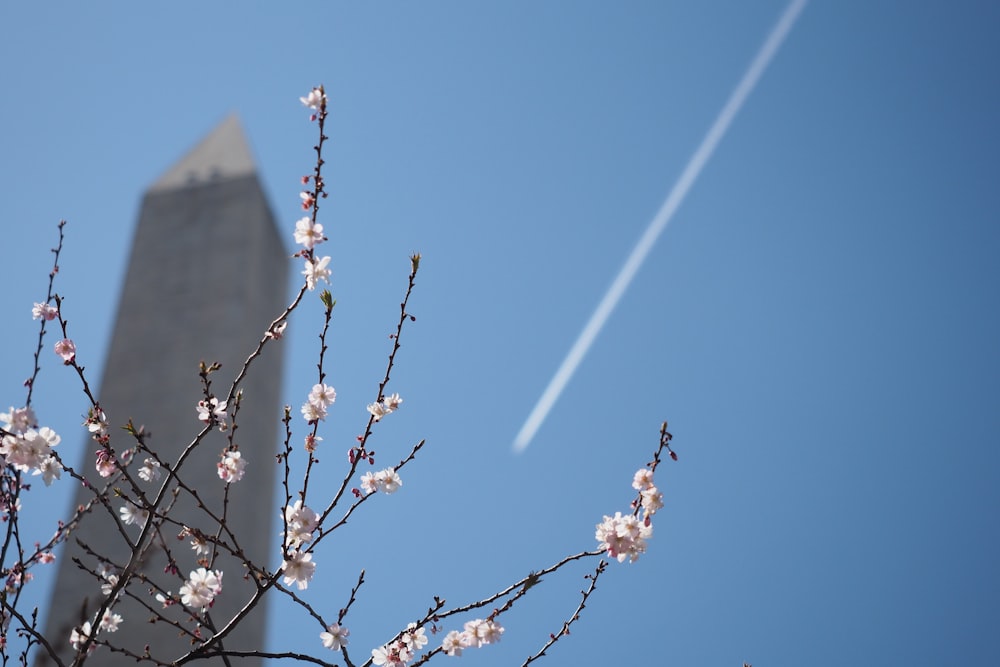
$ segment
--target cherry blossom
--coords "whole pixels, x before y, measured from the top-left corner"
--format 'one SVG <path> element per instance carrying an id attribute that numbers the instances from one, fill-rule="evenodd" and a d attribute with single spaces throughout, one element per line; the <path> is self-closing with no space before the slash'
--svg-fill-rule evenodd
<path id="1" fill-rule="evenodd" d="M 74 343 L 71 339 L 65 338 L 56 342 L 54 346 L 55 353 L 63 359 L 66 364 L 71 363 L 75 357 L 76 351 L 76 347 Z"/>
<path id="2" fill-rule="evenodd" d="M 146 458 L 138 471 L 138 476 L 143 480 L 149 482 L 158 480 L 161 475 L 161 464 L 156 460 L 152 458 Z"/>
<path id="3" fill-rule="evenodd" d="M 70 639 L 72 647 L 76 650 L 80 650 L 89 637 L 91 632 L 91 623 L 88 621 L 83 623 L 80 628 L 73 628 L 71 632 Z M 97 646 L 92 643 L 89 650 L 92 652 Z"/>
<path id="4" fill-rule="evenodd" d="M 640 554 L 646 552 L 646 540 L 652 536 L 652 525 L 647 521 L 641 521 L 633 515 L 623 515 L 617 511 L 614 517 L 605 515 L 602 523 L 598 524 L 595 535 L 601 549 L 606 551 L 609 556 L 623 563 L 627 558 L 631 562 L 637 560 Z"/>
<path id="5" fill-rule="evenodd" d="M 112 613 L 110 610 L 106 610 L 102 618 L 102 620 L 99 626 L 99 631 L 116 632 L 119 628 L 119 626 L 123 619 L 122 616 L 116 613 Z"/>
<path id="6" fill-rule="evenodd" d="M 402 485 L 402 480 L 396 471 L 392 468 L 388 468 L 377 472 L 368 472 L 362 475 L 360 482 L 361 488 L 366 495 L 377 491 L 381 491 L 387 494 L 391 494 L 398 490 Z"/>
<path id="7" fill-rule="evenodd" d="M 465 634 L 452 629 L 445 637 L 442 643 L 442 650 L 449 656 L 461 656 L 464 648 L 469 647 L 465 640 Z"/>
<path id="8" fill-rule="evenodd" d="M 306 589 L 315 572 L 316 565 L 312 560 L 312 554 L 303 552 L 296 550 L 283 561 L 281 568 L 284 573 L 283 580 L 286 585 L 296 584 L 299 590 Z"/>
<path id="9" fill-rule="evenodd" d="M 319 517 L 313 510 L 304 505 L 301 500 L 297 500 L 293 505 L 286 506 L 284 515 L 287 527 L 286 546 L 296 548 L 303 543 L 311 541 L 313 537 L 312 533 L 318 526 Z"/>
<path id="10" fill-rule="evenodd" d="M 386 667 L 404 667 L 413 657 L 413 652 L 402 642 L 397 640 L 388 645 L 383 646 L 372 650 L 372 660 L 373 664 Z"/>
<path id="11" fill-rule="evenodd" d="M 321 87 L 315 87 L 310 91 L 306 97 L 300 97 L 301 104 L 318 111 L 326 100 L 326 96 Z"/>
<path id="12" fill-rule="evenodd" d="M 348 629 L 336 623 L 327 627 L 327 631 L 319 634 L 324 647 L 333 650 L 339 650 L 348 644 L 348 637 L 350 633 Z"/>
<path id="13" fill-rule="evenodd" d="M 397 410 L 399 406 L 403 401 L 398 393 L 395 393 L 389 396 L 388 396 L 383 399 L 383 403 L 386 409 L 390 412 Z"/>
<path id="14" fill-rule="evenodd" d="M 317 384 L 313 386 L 308 397 L 309 402 L 319 404 L 324 407 L 328 407 L 334 403 L 336 399 L 336 392 L 333 387 L 325 384 Z"/>
<path id="15" fill-rule="evenodd" d="M 379 421 L 383 417 L 395 411 L 403 401 L 397 392 L 389 396 L 384 397 L 382 401 L 368 405 L 367 410 L 373 416 L 375 421 Z"/>
<path id="16" fill-rule="evenodd" d="M 309 210 L 315 204 L 315 200 L 312 193 L 307 191 L 303 191 L 299 194 L 302 201 L 301 206 L 303 210 Z"/>
<path id="17" fill-rule="evenodd" d="M 24 434 L 28 429 L 37 427 L 37 421 L 33 409 L 29 407 L 15 408 L 12 405 L 7 413 L 0 413 L 0 418 L 5 424 L 4 429 L 15 434 Z"/>
<path id="18" fill-rule="evenodd" d="M 119 513 L 123 522 L 127 525 L 136 525 L 143 526 L 148 519 L 149 515 L 149 511 L 136 505 L 130 501 L 126 501 L 124 505 L 120 508 Z"/>
<path id="19" fill-rule="evenodd" d="M 34 320 L 43 319 L 47 321 L 53 320 L 58 314 L 58 308 L 49 304 L 43 303 L 35 303 L 32 309 L 32 315 Z"/>
<path id="20" fill-rule="evenodd" d="M 376 422 L 380 420 L 383 416 L 389 413 L 385 407 L 383 403 L 380 402 L 367 405 L 367 410 L 372 416 Z"/>
<path id="21" fill-rule="evenodd" d="M 216 397 L 212 396 L 208 399 L 199 401 L 196 406 L 199 420 L 207 424 L 214 422 L 218 423 L 221 431 L 225 429 L 227 415 L 226 411 L 227 405 L 227 401 L 219 401 Z"/>
<path id="22" fill-rule="evenodd" d="M 180 589 L 181 599 L 182 604 L 196 608 L 203 608 L 211 605 L 215 597 L 222 591 L 222 572 L 217 570 L 208 570 L 203 567 L 191 572 L 189 578 Z"/>
<path id="23" fill-rule="evenodd" d="M 244 472 L 247 462 L 243 459 L 240 451 L 236 450 L 225 450 L 222 454 L 220 462 L 217 465 L 217 472 L 219 477 L 227 483 L 239 482 L 244 477 Z"/>
<path id="24" fill-rule="evenodd" d="M 308 401 L 301 406 L 301 412 L 305 420 L 310 423 L 325 420 L 328 412 L 324 406 Z"/>
<path id="25" fill-rule="evenodd" d="M 33 471 L 32 475 L 42 475 L 43 482 L 46 486 L 50 486 L 53 480 L 60 478 L 63 467 L 55 456 L 49 456 L 41 462 L 41 464 Z"/>
<path id="26" fill-rule="evenodd" d="M 653 515 L 655 512 L 663 507 L 663 494 L 657 490 L 656 486 L 651 486 L 641 491 L 641 503 L 646 515 Z"/>
<path id="27" fill-rule="evenodd" d="M 315 451 L 318 445 L 323 439 L 319 436 L 312 434 L 306 434 L 304 441 L 304 446 L 306 450 L 311 453 Z"/>
<path id="28" fill-rule="evenodd" d="M 305 249 L 310 250 L 317 244 L 327 240 L 323 233 L 323 226 L 318 223 L 314 223 L 312 219 L 307 216 L 297 221 L 294 233 L 295 242 L 303 246 Z"/>
<path id="29" fill-rule="evenodd" d="M 7 435 L 0 442 L 0 453 L 6 458 L 6 463 L 21 471 L 25 472 L 50 468 L 57 463 L 47 461 L 51 456 L 51 448 L 57 445 L 62 438 L 48 427 L 43 427 L 37 430 L 28 428 L 24 433 Z"/>
<path id="30" fill-rule="evenodd" d="M 305 269 L 301 272 L 305 277 L 307 286 L 309 290 L 314 290 L 319 280 L 322 280 L 328 283 L 331 271 L 328 267 L 331 260 L 330 256 L 325 256 L 320 259 L 306 259 Z"/>
<path id="31" fill-rule="evenodd" d="M 647 468 L 641 468 L 635 473 L 633 478 L 632 487 L 637 490 L 642 490 L 651 487 L 653 484 L 653 471 Z"/>
<path id="32" fill-rule="evenodd" d="M 96 456 L 95 467 L 101 477 L 105 478 L 110 476 L 117 470 L 117 464 L 111 451 L 106 449 L 101 449 L 96 451 L 95 456 Z"/>
<path id="33" fill-rule="evenodd" d="M 108 427 L 106 414 L 98 407 L 88 409 L 88 415 L 83 424 L 92 435 L 95 440 L 100 440 L 108 435 Z"/>
<path id="34" fill-rule="evenodd" d="M 50 551 L 46 551 L 39 554 L 38 561 L 43 564 L 47 564 L 56 561 L 56 556 Z"/>
<path id="35" fill-rule="evenodd" d="M 475 619 L 464 624 L 461 641 L 466 647 L 478 648 L 482 646 L 499 642 L 500 638 L 504 631 L 504 628 L 492 620 Z"/>
<path id="36" fill-rule="evenodd" d="M 408 623 L 406 631 L 402 633 L 400 639 L 411 651 L 415 652 L 421 650 L 428 643 L 428 639 L 425 634 L 425 630 L 422 626 L 418 628 L 416 623 Z"/>

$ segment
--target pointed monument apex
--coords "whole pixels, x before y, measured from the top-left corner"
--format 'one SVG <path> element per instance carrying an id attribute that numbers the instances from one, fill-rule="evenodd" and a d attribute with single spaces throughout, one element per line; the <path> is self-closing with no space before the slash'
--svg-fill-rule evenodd
<path id="1" fill-rule="evenodd" d="M 204 184 L 249 175 L 255 173 L 255 166 L 252 155 L 237 114 L 232 113 L 194 148 L 178 162 L 169 169 L 150 187 L 149 192 L 156 192 Z"/>

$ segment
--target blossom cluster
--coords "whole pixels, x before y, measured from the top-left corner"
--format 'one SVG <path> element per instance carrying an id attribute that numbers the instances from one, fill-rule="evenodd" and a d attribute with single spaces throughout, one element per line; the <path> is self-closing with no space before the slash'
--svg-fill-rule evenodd
<path id="1" fill-rule="evenodd" d="M 336 401 L 336 390 L 331 386 L 321 383 L 314 385 L 301 409 L 301 413 L 308 423 L 314 423 L 325 419 L 328 413 L 328 408 Z"/>
<path id="2" fill-rule="evenodd" d="M 91 634 L 92 630 L 92 622 L 86 621 L 80 627 L 75 628 L 71 631 L 70 640 L 72 647 L 76 650 L 80 650 Z M 123 619 L 121 615 L 114 613 L 108 609 L 103 615 L 100 623 L 98 626 L 98 632 L 116 632 Z M 88 652 L 92 652 L 96 647 L 96 644 L 91 643 Z"/>
<path id="3" fill-rule="evenodd" d="M 391 494 L 398 490 L 402 485 L 402 480 L 394 468 L 387 468 L 374 473 L 369 471 L 362 476 L 360 481 L 361 489 L 366 495 L 381 491 L 387 494 Z"/>
<path id="4" fill-rule="evenodd" d="M 312 561 L 312 554 L 302 550 L 302 545 L 313 540 L 313 532 L 318 526 L 319 518 L 315 511 L 304 505 L 301 500 L 297 500 L 293 505 L 286 506 L 284 514 L 286 528 L 285 543 L 286 549 L 291 548 L 290 552 L 285 554 L 281 569 L 284 573 L 283 580 L 286 585 L 296 584 L 299 590 L 306 589 L 315 572 L 316 563 Z"/>
<path id="5" fill-rule="evenodd" d="M 464 649 L 469 648 L 478 648 L 482 646 L 499 642 L 505 629 L 492 619 L 475 619 L 464 624 L 464 628 L 461 632 L 454 630 L 447 634 L 442 643 L 442 649 L 448 656 L 461 656 Z"/>
<path id="6" fill-rule="evenodd" d="M 385 397 L 379 402 L 367 405 L 367 409 L 374 419 L 374 421 L 378 421 L 383 417 L 397 410 L 403 401 L 397 392 L 393 394 Z"/>
<path id="7" fill-rule="evenodd" d="M 313 532 L 318 526 L 319 518 L 315 511 L 304 505 L 301 500 L 297 500 L 293 505 L 286 506 L 284 514 L 286 529 L 285 546 L 297 548 L 303 543 L 313 541 Z"/>
<path id="8" fill-rule="evenodd" d="M 397 640 L 372 650 L 372 663 L 381 667 L 403 667 L 414 658 L 415 653 L 423 648 L 428 642 L 424 629 L 411 622 Z"/>
<path id="9" fill-rule="evenodd" d="M 227 427 L 226 421 L 227 417 L 227 405 L 228 401 L 220 401 L 214 396 L 210 396 L 209 398 L 198 401 L 196 408 L 199 420 L 207 424 L 218 424 L 220 431 L 225 431 Z"/>
<path id="10" fill-rule="evenodd" d="M 47 487 L 53 480 L 59 478 L 63 468 L 51 450 L 60 443 L 61 437 L 48 427 L 37 428 L 37 424 L 33 410 L 29 407 L 16 408 L 12 406 L 8 412 L 0 414 L 0 418 L 4 423 L 5 434 L 0 442 L 0 453 L 5 463 L 22 472 L 30 472 L 34 475 L 41 475 Z"/>
<path id="11" fill-rule="evenodd" d="M 215 598 L 222 591 L 222 572 L 217 570 L 209 570 L 202 567 L 191 572 L 188 579 L 180 589 L 181 601 L 184 605 L 194 608 L 203 608 L 211 606 Z"/>
<path id="12" fill-rule="evenodd" d="M 240 451 L 233 449 L 225 449 L 221 455 L 221 459 L 217 465 L 217 473 L 220 478 L 227 483 L 239 482 L 243 477 L 247 461 L 243 459 Z"/>
<path id="13" fill-rule="evenodd" d="M 653 471 L 645 467 L 634 474 L 632 486 L 640 492 L 636 513 L 624 515 L 618 511 L 613 517 L 605 515 L 602 522 L 596 526 L 595 536 L 601 549 L 607 552 L 609 556 L 623 562 L 627 559 L 631 562 L 637 560 L 647 547 L 646 541 L 652 537 L 653 530 L 651 520 L 652 515 L 663 506 L 663 496 L 653 484 Z M 643 519 L 637 517 L 639 506 L 643 512 Z"/>

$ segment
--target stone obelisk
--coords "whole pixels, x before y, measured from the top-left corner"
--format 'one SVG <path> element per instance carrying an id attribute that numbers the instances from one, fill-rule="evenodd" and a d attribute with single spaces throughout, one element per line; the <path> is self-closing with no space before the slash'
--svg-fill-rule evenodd
<path id="1" fill-rule="evenodd" d="M 118 427 L 130 420 L 149 434 L 148 444 L 165 462 L 173 462 L 202 427 L 195 405 L 203 397 L 198 362 L 221 362 L 221 370 L 211 375 L 213 391 L 221 400 L 250 352 L 285 306 L 289 256 L 279 235 L 238 119 L 231 115 L 149 188 L 144 197 L 98 398 L 106 414 L 116 452 L 135 443 Z M 228 526 L 255 563 L 273 569 L 279 552 L 274 493 L 274 464 L 281 414 L 282 341 L 267 345 L 244 383 L 234 439 L 247 463 L 244 479 L 231 485 L 226 510 Z M 72 629 L 91 619 L 102 599 L 100 582 L 74 564 L 73 557 L 96 569 L 97 561 L 77 544 L 77 539 L 117 563 L 127 562 L 129 551 L 114 520 L 99 507 L 84 518 L 63 549 L 45 633 L 67 665 L 74 656 L 69 640 Z M 98 635 L 141 655 L 148 644 L 151 655 L 167 663 L 189 651 L 193 640 L 165 622 L 149 623 L 152 611 L 124 595 L 113 609 L 124 617 L 118 632 Z M 215 430 L 206 437 L 182 469 L 182 479 L 217 516 L 222 514 L 224 485 L 215 466 L 228 443 L 225 434 Z M 253 588 L 236 560 L 220 557 L 212 567 L 224 571 L 223 588 L 209 612 L 217 625 L 227 620 L 247 601 Z M 225 641 L 227 649 L 263 650 L 265 616 L 262 604 Z M 175 524 L 164 526 L 163 540 L 183 578 L 200 566 L 188 539 L 176 539 L 181 529 Z M 163 546 L 155 546 L 140 570 L 177 597 L 182 580 L 163 571 L 168 562 Z M 186 526 L 215 535 L 217 529 L 183 493 L 170 516 Z M 134 665 L 136 660 L 100 647 L 87 664 Z M 102 485 L 93 465 L 96 443 L 87 441 L 85 461 L 77 467 L 98 486 Z M 163 607 L 139 580 L 127 590 L 157 610 Z M 162 612 L 192 630 L 179 604 Z M 53 664 L 44 650 L 36 649 L 36 666 Z M 81 487 L 75 505 L 89 501 L 93 495 Z M 138 525 L 125 525 L 124 530 L 133 541 L 139 534 Z M 239 665 L 259 665 L 260 659 L 239 658 Z M 163 481 L 147 484 L 152 495 Z M 122 500 L 111 498 L 116 511 Z"/>

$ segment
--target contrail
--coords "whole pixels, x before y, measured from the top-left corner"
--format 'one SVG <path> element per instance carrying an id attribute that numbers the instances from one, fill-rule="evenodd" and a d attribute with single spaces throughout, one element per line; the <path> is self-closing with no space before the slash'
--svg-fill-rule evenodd
<path id="1" fill-rule="evenodd" d="M 805 6 L 807 0 L 792 0 L 782 14 L 673 187 L 659 210 L 636 245 L 515 438 L 513 448 L 516 453 L 522 452 L 530 443 L 639 269 L 661 233 L 667 226 L 734 119 L 792 28 L 797 18 Z"/>

